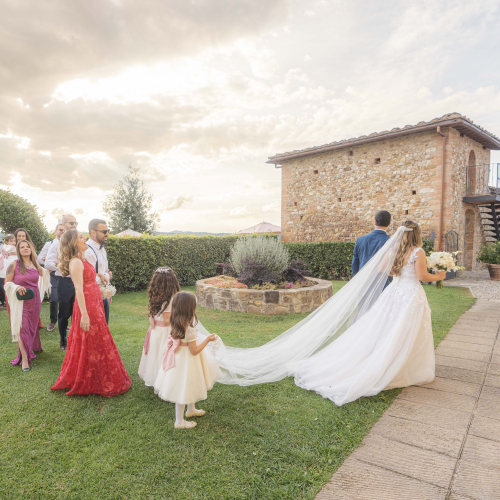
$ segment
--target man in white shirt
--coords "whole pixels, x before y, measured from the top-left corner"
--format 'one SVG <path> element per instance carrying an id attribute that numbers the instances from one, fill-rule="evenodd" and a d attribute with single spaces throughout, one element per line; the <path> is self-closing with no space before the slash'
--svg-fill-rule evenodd
<path id="1" fill-rule="evenodd" d="M 108 240 L 108 235 L 110 231 L 105 221 L 100 219 L 92 219 L 89 224 L 89 233 L 90 237 L 87 241 L 88 248 L 85 253 L 85 257 L 88 262 L 93 265 L 96 271 L 96 280 L 98 284 L 108 284 L 112 278 L 112 274 L 108 267 L 108 262 L 106 250 L 104 248 Z M 103 299 L 106 322 L 109 323 L 109 307 L 110 303 L 109 299 Z"/>
<path id="2" fill-rule="evenodd" d="M 72 315 L 75 298 L 75 291 L 73 283 L 69 276 L 63 277 L 57 265 L 58 261 L 60 243 L 60 239 L 56 239 L 50 246 L 45 262 L 45 268 L 54 273 L 57 278 L 57 284 L 56 288 L 59 305 L 58 321 L 58 325 L 60 337 L 60 346 L 61 350 L 66 350 L 66 335 L 68 323 Z M 73 215 L 63 215 L 62 224 L 66 231 L 77 229 L 78 223 Z"/>
<path id="3" fill-rule="evenodd" d="M 58 317 L 58 309 L 57 286 L 57 276 L 55 275 L 55 271 L 51 271 L 50 276 L 51 287 L 50 302 L 50 323 L 47 327 L 47 331 L 53 331 Z M 45 267 L 45 261 L 49 250 L 54 241 L 59 239 L 65 231 L 65 226 L 62 224 L 57 224 L 55 231 L 56 238 L 46 243 L 37 258 L 39 264 Z"/>

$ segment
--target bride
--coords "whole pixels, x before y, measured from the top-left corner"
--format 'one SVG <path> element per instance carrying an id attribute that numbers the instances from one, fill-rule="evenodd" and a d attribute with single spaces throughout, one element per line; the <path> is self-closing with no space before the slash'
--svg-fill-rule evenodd
<path id="1" fill-rule="evenodd" d="M 416 222 L 406 221 L 354 278 L 319 308 L 286 332 L 259 348 L 246 349 L 221 346 L 218 355 L 223 377 L 219 382 L 228 384 L 251 385 L 275 381 L 293 375 L 297 386 L 316 392 L 340 406 L 364 396 L 376 395 L 383 390 L 434 381 L 435 363 L 430 307 L 420 281 L 429 282 L 446 278 L 444 272 L 434 275 L 427 273 L 425 253 L 422 248 L 421 229 Z M 388 275 L 394 276 L 392 283 L 384 290 Z"/>

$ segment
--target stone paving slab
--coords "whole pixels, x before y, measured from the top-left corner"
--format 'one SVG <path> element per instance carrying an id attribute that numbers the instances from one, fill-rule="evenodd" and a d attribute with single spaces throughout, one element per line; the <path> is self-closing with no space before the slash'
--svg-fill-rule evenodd
<path id="1" fill-rule="evenodd" d="M 398 473 L 365 463 L 352 458 L 348 458 L 329 482 L 317 496 L 316 500 L 372 500 L 376 499 L 391 500 L 445 500 L 447 490 Z"/>
<path id="2" fill-rule="evenodd" d="M 500 400 L 492 399 L 488 399 L 480 397 L 477 407 L 476 414 L 482 416 L 498 420 L 500 421 Z M 498 458 L 500 464 L 500 454 Z"/>
<path id="3" fill-rule="evenodd" d="M 442 407 L 455 410 L 468 412 L 472 411 L 476 398 L 469 396 L 458 394 L 432 390 L 424 387 L 411 387 L 404 389 L 399 397 L 403 399 L 422 404 Z"/>
<path id="4" fill-rule="evenodd" d="M 481 399 L 487 399 L 500 400 L 500 388 L 496 387 L 486 386 L 486 385 L 482 388 L 481 395 Z"/>
<path id="5" fill-rule="evenodd" d="M 462 342 L 450 340 L 446 337 L 439 345 L 438 347 L 457 349 L 471 351 L 487 353 L 491 353 L 491 346 L 489 345 L 478 344 L 466 342 Z"/>
<path id="6" fill-rule="evenodd" d="M 387 439 L 380 436 L 370 434 L 365 439 L 362 444 L 351 456 L 357 460 L 387 469 L 440 487 L 447 488 L 455 467 L 456 460 L 451 457 Z"/>
<path id="7" fill-rule="evenodd" d="M 479 344 L 491 346 L 494 344 L 494 338 L 485 338 L 477 336 L 466 335 L 456 334 L 449 333 L 445 339 L 460 342 L 467 342 L 475 344 Z"/>
<path id="8" fill-rule="evenodd" d="M 478 361 L 487 362 L 489 361 L 491 354 L 491 348 L 489 352 L 481 352 L 464 349 L 451 348 L 444 346 L 439 345 L 435 352 L 438 355 L 460 358 Z"/>
<path id="9" fill-rule="evenodd" d="M 437 427 L 417 422 L 409 421 L 404 421 L 400 419 L 384 415 L 375 425 L 372 429 L 371 433 L 403 443 L 419 447 L 425 450 L 437 452 L 457 458 L 462 444 L 462 436 L 457 434 L 456 430 L 451 427 Z"/>
<path id="10" fill-rule="evenodd" d="M 500 388 L 500 376 L 497 376 L 489 374 L 486 377 L 485 382 L 485 386 L 490 386 Z"/>
<path id="11" fill-rule="evenodd" d="M 452 358 L 452 357 L 436 355 L 436 365 L 446 366 L 451 367 L 459 368 L 477 372 L 484 373 L 487 367 L 487 363 L 483 362 L 469 360 L 458 358 Z"/>
<path id="12" fill-rule="evenodd" d="M 492 440 L 495 441 L 500 442 L 500 420 L 496 420 L 476 415 L 474 419 L 470 429 L 469 434 L 474 436 Z"/>
<path id="13" fill-rule="evenodd" d="M 458 394 L 475 397 L 479 394 L 480 388 L 480 384 L 474 384 L 468 383 L 446 378 L 436 377 L 434 381 L 429 384 L 421 385 L 420 387 Z"/>
<path id="14" fill-rule="evenodd" d="M 449 427 L 456 431 L 460 431 L 465 432 L 469 423 L 470 417 L 469 412 L 456 411 L 441 407 L 423 405 L 397 398 L 391 406 L 385 413 L 385 415 L 407 420 L 418 422 L 431 426 L 438 427 Z"/>
<path id="15" fill-rule="evenodd" d="M 464 447 L 462 456 L 465 461 L 478 462 L 489 467 L 497 469 L 496 473 L 500 476 L 500 464 L 499 460 L 500 456 L 500 443 L 491 440 L 469 435 L 467 439 Z"/>
<path id="16" fill-rule="evenodd" d="M 471 462 L 465 459 L 460 465 L 456 474 L 456 478 L 454 482 L 453 490 L 459 494 L 463 494 L 462 498 L 477 500 L 498 500 L 500 497 L 500 475 L 498 469 L 493 469 L 477 462 Z M 461 497 L 453 497 L 452 495 L 451 499 Z"/>
<path id="17" fill-rule="evenodd" d="M 332 477 L 331 481 L 315 497 L 321 500 L 441 500 L 500 500 L 500 339 L 497 339 L 500 325 L 500 302 L 478 300 L 472 308 L 462 316 L 436 350 L 436 379 L 430 384 L 405 388 L 363 441 Z"/>

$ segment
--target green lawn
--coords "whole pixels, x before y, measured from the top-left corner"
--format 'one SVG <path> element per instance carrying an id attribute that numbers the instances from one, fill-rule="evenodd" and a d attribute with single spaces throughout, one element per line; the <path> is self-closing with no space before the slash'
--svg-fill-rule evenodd
<path id="1" fill-rule="evenodd" d="M 115 297 L 111 309 L 111 330 L 133 383 L 131 390 L 119 397 L 66 397 L 62 391 L 54 393 L 48 390 L 58 376 L 64 353 L 58 349 L 58 333 L 42 331 L 42 343 L 45 351 L 38 356 L 33 369 L 26 373 L 8 363 L 16 354 L 16 346 L 11 343 L 6 311 L 0 312 L 0 498 L 204 499 L 310 499 L 329 479 L 334 471 L 355 448 L 399 392 L 395 390 L 359 400 L 339 408 L 314 393 L 298 389 L 290 379 L 266 385 L 247 387 L 216 385 L 205 402 L 198 405 L 208 412 L 193 431 L 174 431 L 174 405 L 159 400 L 150 388 L 145 387 L 137 375 L 143 340 L 148 325 L 145 293 L 130 293 Z M 229 346 L 257 346 L 281 333 L 303 318 L 304 314 L 275 317 L 263 317 L 247 314 L 200 309 L 199 318 L 209 330 L 219 334 Z M 425 286 L 433 312 L 434 335 L 437 343 L 474 300 L 467 289 L 449 288 L 439 290 Z M 43 304 L 42 313 L 44 324 L 48 323 L 48 304 Z M 334 283 L 337 290 L 342 284 Z"/>

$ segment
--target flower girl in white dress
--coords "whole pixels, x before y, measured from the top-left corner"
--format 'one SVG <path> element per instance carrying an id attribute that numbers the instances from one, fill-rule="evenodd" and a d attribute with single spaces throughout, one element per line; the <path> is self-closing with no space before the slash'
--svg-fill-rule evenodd
<path id="1" fill-rule="evenodd" d="M 163 355 L 162 365 L 154 384 L 155 391 L 161 399 L 174 403 L 176 416 L 175 428 L 184 429 L 196 427 L 196 422 L 188 421 L 184 419 L 185 404 L 189 405 L 185 417 L 197 417 L 205 415 L 205 411 L 196 409 L 194 403 L 207 398 L 207 393 L 213 386 L 218 376 L 217 369 L 204 351 L 208 343 L 217 340 L 217 335 L 213 334 L 206 337 L 200 342 L 201 338 L 195 328 L 198 322 L 196 314 L 196 296 L 189 292 L 179 292 L 174 296 L 170 319 L 171 329 L 166 349 Z"/>
<path id="2" fill-rule="evenodd" d="M 162 358 L 162 354 L 166 348 L 170 331 L 170 322 L 171 306 L 172 300 L 175 294 L 180 291 L 180 286 L 174 272 L 168 267 L 160 267 L 155 271 L 148 288 L 150 323 L 150 327 L 145 338 L 143 350 L 138 372 L 141 379 L 144 380 L 146 386 L 153 386 L 161 366 Z"/>

